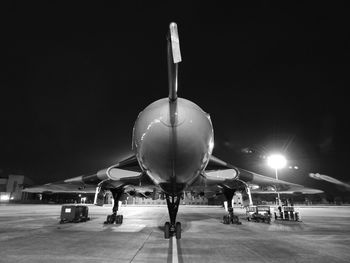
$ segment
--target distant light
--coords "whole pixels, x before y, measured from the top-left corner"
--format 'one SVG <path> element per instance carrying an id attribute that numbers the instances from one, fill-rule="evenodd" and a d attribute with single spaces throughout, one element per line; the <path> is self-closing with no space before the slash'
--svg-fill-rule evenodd
<path id="1" fill-rule="evenodd" d="M 246 147 L 248 148 L 243 148 L 241 151 L 246 154 L 252 154 L 253 152 L 250 148 Z"/>
<path id="2" fill-rule="evenodd" d="M 284 156 L 283 156 L 279 154 L 274 154 L 267 157 L 267 162 L 269 166 L 275 169 L 279 169 L 285 167 L 285 166 L 287 162 Z"/>
<path id="3" fill-rule="evenodd" d="M 11 197 L 10 200 L 14 200 L 14 197 Z"/>
<path id="4" fill-rule="evenodd" d="M 299 169 L 299 167 L 298 166 L 294 166 L 294 169 Z"/>
<path id="5" fill-rule="evenodd" d="M 5 195 L 0 195 L 0 200 L 3 201 L 9 201 L 10 199 L 10 195 L 8 194 L 3 194 Z"/>

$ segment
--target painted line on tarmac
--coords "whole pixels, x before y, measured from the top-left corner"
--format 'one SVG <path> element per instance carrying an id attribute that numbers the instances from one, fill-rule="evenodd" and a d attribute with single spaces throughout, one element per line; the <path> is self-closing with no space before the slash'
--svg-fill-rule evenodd
<path id="1" fill-rule="evenodd" d="M 148 240 L 152 234 L 153 232 L 152 230 L 148 235 L 147 237 L 142 244 L 138 249 L 133 257 L 130 261 L 129 263 L 133 262 L 138 253 L 142 250 L 145 244 Z"/>
<path id="2" fill-rule="evenodd" d="M 178 257 L 177 242 L 176 238 L 173 235 L 172 240 L 172 263 L 178 263 Z"/>

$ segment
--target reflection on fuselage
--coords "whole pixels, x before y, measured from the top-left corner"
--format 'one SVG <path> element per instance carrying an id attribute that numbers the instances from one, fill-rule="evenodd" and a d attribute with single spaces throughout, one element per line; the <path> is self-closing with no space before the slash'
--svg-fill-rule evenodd
<path id="1" fill-rule="evenodd" d="M 211 121 L 209 115 L 194 103 L 185 99 L 179 98 L 174 102 L 170 103 L 168 98 L 164 98 L 153 103 L 140 113 L 135 123 L 133 134 L 133 148 L 140 164 L 142 168 L 156 184 L 159 184 L 164 191 L 170 194 L 174 194 L 181 191 L 189 184 L 194 181 L 199 174 L 204 170 L 209 160 L 213 147 L 213 130 Z"/>

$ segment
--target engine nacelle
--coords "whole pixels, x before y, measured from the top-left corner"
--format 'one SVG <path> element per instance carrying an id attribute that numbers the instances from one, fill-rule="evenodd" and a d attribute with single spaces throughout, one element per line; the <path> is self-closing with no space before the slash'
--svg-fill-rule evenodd
<path id="1" fill-rule="evenodd" d="M 132 197 L 135 197 L 137 193 L 135 190 L 131 190 L 127 192 L 128 195 Z"/>

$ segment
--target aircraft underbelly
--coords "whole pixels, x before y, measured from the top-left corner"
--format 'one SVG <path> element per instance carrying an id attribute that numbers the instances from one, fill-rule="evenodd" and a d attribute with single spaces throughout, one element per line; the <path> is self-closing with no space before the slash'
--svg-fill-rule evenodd
<path id="1" fill-rule="evenodd" d="M 212 126 L 209 117 L 194 104 L 186 100 L 178 99 L 177 105 L 169 106 L 168 100 L 159 100 L 156 108 L 152 104 L 141 113 L 135 124 L 134 131 L 134 146 L 139 162 L 143 168 L 155 183 L 159 184 L 161 188 L 167 192 L 178 192 L 183 190 L 186 185 L 194 180 L 205 167 L 208 161 L 212 150 L 213 138 Z M 171 114 L 174 116 L 173 120 Z"/>

